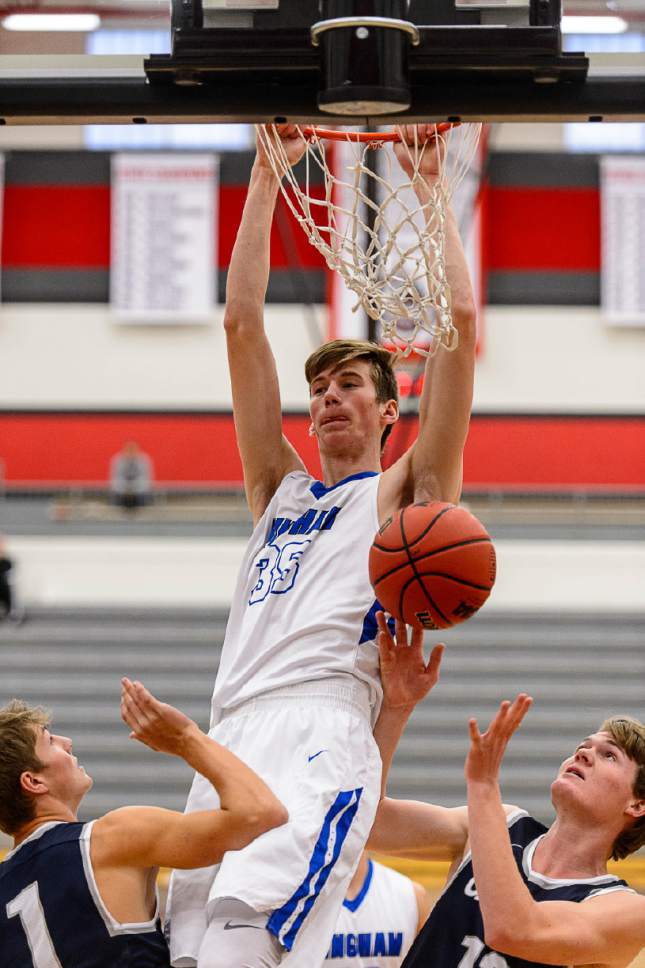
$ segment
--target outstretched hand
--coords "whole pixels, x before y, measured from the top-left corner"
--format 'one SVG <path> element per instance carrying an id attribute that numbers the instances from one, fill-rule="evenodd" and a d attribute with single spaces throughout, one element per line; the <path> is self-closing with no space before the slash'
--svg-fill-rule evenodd
<path id="1" fill-rule="evenodd" d="M 261 166 L 271 168 L 271 166 L 265 145 L 264 138 L 277 143 L 281 142 L 289 165 L 293 167 L 303 156 L 306 149 L 306 141 L 297 125 L 289 124 L 263 125 L 263 132 L 256 134 L 257 160 Z"/>
<path id="2" fill-rule="evenodd" d="M 419 157 L 418 162 L 418 173 L 428 182 L 432 182 L 439 178 L 441 171 L 441 167 L 445 153 L 445 138 L 438 132 L 436 124 L 423 124 L 419 125 L 401 125 L 397 129 L 403 141 L 394 143 L 394 152 L 398 161 L 407 177 L 412 180 L 415 173 L 414 161 L 415 157 L 415 147 L 418 146 Z"/>
<path id="3" fill-rule="evenodd" d="M 521 724 L 533 701 L 527 694 L 520 693 L 511 704 L 507 699 L 501 703 L 498 711 L 484 734 L 480 733 L 476 720 L 472 717 L 469 721 L 470 748 L 465 762 L 465 777 L 468 782 L 497 782 L 501 763 L 508 743 Z"/>
<path id="4" fill-rule="evenodd" d="M 379 649 L 381 678 L 384 692 L 384 702 L 390 708 L 413 707 L 428 694 L 438 681 L 441 661 L 445 646 L 441 643 L 433 647 L 428 663 L 424 661 L 423 646 L 423 630 L 420 626 L 410 627 L 411 638 L 408 644 L 408 628 L 403 621 L 396 620 L 396 640 L 389 630 L 383 611 L 378 611 L 376 617 L 378 626 L 377 643 Z"/>
<path id="5" fill-rule="evenodd" d="M 194 722 L 178 709 L 157 699 L 138 681 L 133 682 L 124 676 L 121 681 L 121 714 L 123 721 L 131 728 L 130 739 L 136 739 L 153 750 L 182 756 L 187 733 L 198 728 Z"/>

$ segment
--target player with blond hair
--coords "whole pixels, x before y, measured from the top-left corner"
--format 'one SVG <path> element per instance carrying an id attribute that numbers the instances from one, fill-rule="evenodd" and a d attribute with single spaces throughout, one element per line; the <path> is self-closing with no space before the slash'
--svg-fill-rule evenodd
<path id="1" fill-rule="evenodd" d="M 498 775 L 507 746 L 531 705 L 531 697 L 520 693 L 513 702 L 504 701 L 483 735 L 474 719 L 469 720 L 470 746 L 465 765 L 467 805 L 453 808 L 383 797 L 368 844 L 375 850 L 423 859 L 448 859 L 452 863 L 444 891 L 404 962 L 404 968 L 541 968 L 548 966 L 593 966 L 597 968 L 626 968 L 645 945 L 645 899 L 607 869 L 608 859 L 622 859 L 645 845 L 645 725 L 630 716 L 611 716 L 561 763 L 550 791 L 557 818 L 549 829 L 518 807 L 502 803 Z M 414 705 L 428 693 L 420 632 L 413 632 L 410 646 L 405 628 L 397 628 L 396 642 L 379 614 L 383 688 L 398 695 L 398 721 L 392 708 L 388 726 L 379 737 L 385 772 Z"/>
<path id="2" fill-rule="evenodd" d="M 160 702 L 139 683 L 123 679 L 122 714 L 134 738 L 155 750 L 180 756 L 219 791 L 221 808 L 187 815 L 146 805 L 122 807 L 86 824 L 77 820 L 78 809 L 93 781 L 74 755 L 70 738 L 51 732 L 49 713 L 16 699 L 0 710 L 0 830 L 13 836 L 14 845 L 0 866 L 0 964 L 6 968 L 169 968 L 169 952 L 159 921 L 156 880 L 158 866 L 188 867 L 217 861 L 227 849 L 242 849 L 252 838 L 287 820 L 286 810 L 264 783 L 235 756 L 202 733 L 195 723 L 174 707 Z"/>

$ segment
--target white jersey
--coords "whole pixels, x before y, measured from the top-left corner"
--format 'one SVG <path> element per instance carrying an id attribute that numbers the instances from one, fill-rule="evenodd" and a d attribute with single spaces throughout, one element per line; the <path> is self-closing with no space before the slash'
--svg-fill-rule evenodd
<path id="1" fill-rule="evenodd" d="M 412 881 L 396 871 L 370 860 L 367 874 L 361 892 L 351 901 L 346 899 L 339 915 L 323 968 L 399 968 L 415 938 L 419 917 L 417 899 Z"/>
<path id="2" fill-rule="evenodd" d="M 382 694 L 379 680 L 375 614 L 379 607 L 368 576 L 368 553 L 378 527 L 377 496 L 380 475 L 372 471 L 353 475 L 328 488 L 303 471 L 294 471 L 284 478 L 253 532 L 238 577 L 213 696 L 212 725 L 220 721 L 221 711 L 266 692 L 305 681 L 349 675 L 360 679 L 369 687 L 369 700 L 375 718 Z"/>

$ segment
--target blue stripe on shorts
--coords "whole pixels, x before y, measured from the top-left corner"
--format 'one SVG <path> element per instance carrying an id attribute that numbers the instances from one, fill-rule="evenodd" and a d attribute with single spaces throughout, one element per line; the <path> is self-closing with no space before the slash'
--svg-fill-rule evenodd
<path id="1" fill-rule="evenodd" d="M 307 874 L 292 896 L 284 905 L 273 912 L 267 923 L 267 929 L 278 938 L 287 950 L 291 950 L 298 932 L 325 884 L 333 867 L 337 860 L 358 808 L 363 788 L 347 791 L 341 791 L 326 814 L 320 833 L 311 857 Z M 326 860 L 331 848 L 331 857 Z"/>

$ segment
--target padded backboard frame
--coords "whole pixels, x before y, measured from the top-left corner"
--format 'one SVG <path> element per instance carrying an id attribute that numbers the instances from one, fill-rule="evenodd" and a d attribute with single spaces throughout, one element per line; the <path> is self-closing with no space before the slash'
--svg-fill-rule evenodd
<path id="1" fill-rule="evenodd" d="M 84 58 L 83 69 L 69 67 L 64 58 L 25 58 L 26 63 L 19 66 L 0 57 L 0 124 L 68 123 L 265 122 L 280 120 L 365 125 L 454 119 L 491 121 L 602 120 L 645 121 L 645 58 L 597 57 L 562 52 L 559 0 L 411 0 L 408 19 L 418 27 L 421 43 L 408 49 L 411 106 L 400 114 L 375 117 L 335 117 L 318 109 L 317 100 L 321 82 L 321 49 L 312 45 L 310 27 L 320 17 L 318 0 L 281 0 L 274 10 L 224 9 L 212 0 L 173 0 L 172 54 L 131 59 L 115 71 L 107 57 Z"/>

